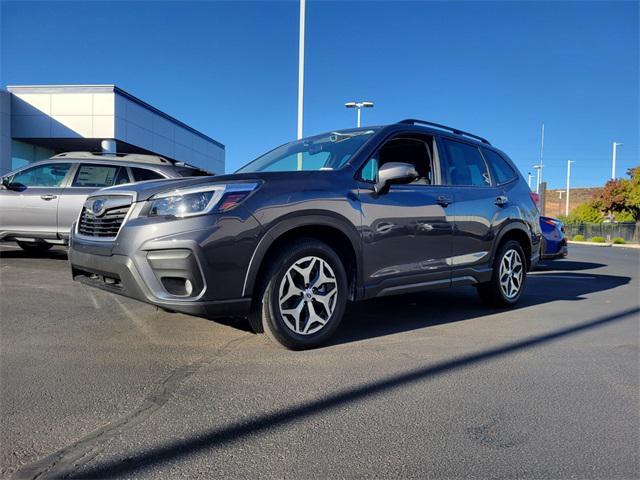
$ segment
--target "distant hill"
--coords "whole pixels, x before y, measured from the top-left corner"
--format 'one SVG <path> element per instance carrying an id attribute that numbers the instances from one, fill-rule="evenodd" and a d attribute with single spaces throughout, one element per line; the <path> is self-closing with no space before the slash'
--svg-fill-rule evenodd
<path id="1" fill-rule="evenodd" d="M 546 191 L 544 215 L 552 217 L 557 217 L 565 213 L 566 198 L 564 190 L 560 189 L 554 189 Z M 599 194 L 602 189 L 601 187 L 590 187 L 586 188 L 572 188 L 570 192 L 570 210 L 574 209 L 579 205 L 589 201 Z M 558 192 L 562 192 L 562 198 L 561 200 Z"/>

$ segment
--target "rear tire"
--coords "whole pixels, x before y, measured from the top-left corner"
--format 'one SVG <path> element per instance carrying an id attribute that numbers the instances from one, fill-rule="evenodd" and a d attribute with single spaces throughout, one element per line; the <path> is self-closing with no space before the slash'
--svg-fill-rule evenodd
<path id="1" fill-rule="evenodd" d="M 27 252 L 32 253 L 36 253 L 40 254 L 45 252 L 51 249 L 53 245 L 49 243 L 43 242 L 29 242 L 17 241 L 18 246 Z"/>
<path id="2" fill-rule="evenodd" d="M 347 276 L 341 258 L 325 243 L 312 239 L 302 239 L 284 247 L 281 253 L 271 259 L 255 298 L 250 322 L 256 332 L 263 331 L 276 343 L 288 349 L 299 350 L 317 347 L 328 340 L 333 334 L 341 322 L 347 302 L 348 292 Z"/>
<path id="3" fill-rule="evenodd" d="M 525 255 L 520 243 L 514 240 L 510 240 L 500 246 L 494 261 L 492 277 L 490 281 L 477 286 L 477 290 L 482 302 L 490 306 L 499 307 L 510 307 L 516 304 L 520 298 L 524 290 L 526 281 L 527 267 Z"/>

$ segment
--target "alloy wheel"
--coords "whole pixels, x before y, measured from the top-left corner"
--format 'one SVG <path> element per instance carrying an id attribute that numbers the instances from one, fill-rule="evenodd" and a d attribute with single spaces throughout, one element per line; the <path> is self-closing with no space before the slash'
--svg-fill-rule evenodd
<path id="1" fill-rule="evenodd" d="M 280 283 L 279 294 L 279 304 L 281 316 L 289 329 L 300 335 L 311 335 L 322 329 L 330 319 L 335 309 L 338 293 L 338 286 L 335 273 L 327 262 L 319 257 L 308 256 L 298 260 L 288 268 Z"/>
<path id="2" fill-rule="evenodd" d="M 499 275 L 500 281 L 500 287 L 504 295 L 509 299 L 515 298 L 521 290 L 524 272 L 522 259 L 518 251 L 514 249 L 510 249 L 505 252 L 502 258 Z"/>

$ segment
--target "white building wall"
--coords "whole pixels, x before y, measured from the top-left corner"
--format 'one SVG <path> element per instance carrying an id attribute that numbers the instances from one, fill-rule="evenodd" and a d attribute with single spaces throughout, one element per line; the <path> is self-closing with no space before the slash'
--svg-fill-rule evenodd
<path id="1" fill-rule="evenodd" d="M 26 93 L 16 92 L 11 95 L 12 121 L 12 134 L 14 138 L 112 138 L 114 134 L 114 93 Z"/>
<path id="2" fill-rule="evenodd" d="M 112 86 L 72 86 L 22 87 L 10 87 L 10 119 L 11 137 L 25 140 L 39 138 L 74 138 L 115 139 L 157 154 L 196 165 L 216 173 L 224 173 L 225 152 L 223 147 L 156 110 Z"/>

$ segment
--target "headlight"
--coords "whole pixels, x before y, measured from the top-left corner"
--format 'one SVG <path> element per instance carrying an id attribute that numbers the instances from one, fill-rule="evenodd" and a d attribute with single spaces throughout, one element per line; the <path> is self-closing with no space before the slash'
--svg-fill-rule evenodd
<path id="1" fill-rule="evenodd" d="M 148 212 L 148 216 L 172 216 L 181 218 L 209 213 L 213 211 L 222 212 L 230 210 L 239 204 L 252 192 L 258 187 L 258 183 L 237 183 L 233 184 L 208 184 L 176 189 L 172 191 L 158 194 L 151 197 Z"/>

